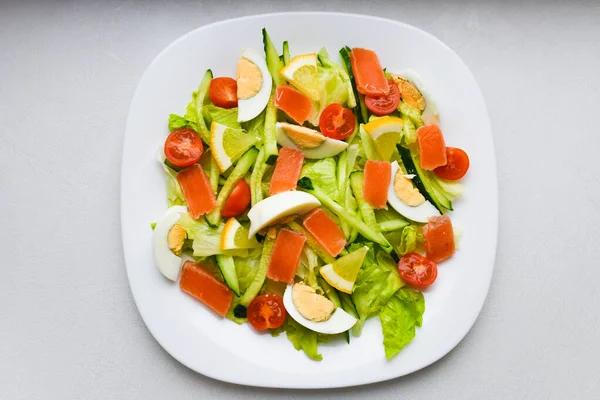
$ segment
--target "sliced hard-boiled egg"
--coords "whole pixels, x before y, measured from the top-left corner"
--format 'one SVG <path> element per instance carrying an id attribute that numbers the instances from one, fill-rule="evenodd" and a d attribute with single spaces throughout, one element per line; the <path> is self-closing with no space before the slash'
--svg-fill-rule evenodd
<path id="1" fill-rule="evenodd" d="M 186 206 L 173 206 L 168 209 L 162 219 L 157 223 L 153 232 L 153 242 L 155 261 L 160 272 L 167 278 L 173 281 L 176 281 L 183 263 L 185 259 L 181 257 L 181 249 L 186 236 L 185 232 L 178 223 L 181 215 L 189 212 Z"/>
<path id="2" fill-rule="evenodd" d="M 408 81 L 417 88 L 421 95 L 424 102 L 424 109 L 421 107 L 422 113 L 421 117 L 425 125 L 433 124 L 439 125 L 440 120 L 437 107 L 431 95 L 418 74 L 411 69 L 407 69 L 391 76 L 396 75 Z"/>
<path id="3" fill-rule="evenodd" d="M 304 154 L 305 158 L 312 159 L 320 159 L 334 156 L 345 150 L 348 145 L 346 142 L 329 138 L 317 131 L 306 127 L 291 124 L 279 121 L 276 125 L 276 140 L 281 146 L 298 150 Z"/>
<path id="4" fill-rule="evenodd" d="M 238 61 L 237 70 L 238 121 L 242 122 L 251 120 L 260 114 L 268 104 L 272 87 L 272 78 L 269 71 L 264 57 L 256 51 L 251 49 L 247 49 L 242 52 L 242 58 Z"/>
<path id="5" fill-rule="evenodd" d="M 320 201 L 315 197 L 309 193 L 297 191 L 286 191 L 271 196 L 255 204 L 249 211 L 247 215 L 251 223 L 248 236 L 249 238 L 265 227 L 291 215 L 299 215 L 304 214 L 321 205 Z"/>
<path id="6" fill-rule="evenodd" d="M 413 221 L 421 223 L 427 223 L 430 217 L 440 215 L 439 211 L 428 201 L 424 197 L 413 185 L 409 176 L 403 175 L 396 160 L 391 163 L 391 174 L 392 178 L 388 188 L 388 203 L 399 213 L 403 216 Z M 398 178 L 398 184 L 396 184 L 396 176 L 399 172 L 402 176 Z M 409 180 L 409 182 L 404 181 L 403 179 Z"/>
<path id="7" fill-rule="evenodd" d="M 309 329 L 324 334 L 336 334 L 344 332 L 352 328 L 358 320 L 339 307 L 335 308 L 332 302 L 323 296 L 318 294 L 310 287 L 301 283 L 296 284 L 287 286 L 283 298 L 284 306 L 290 317 L 300 324 Z"/>

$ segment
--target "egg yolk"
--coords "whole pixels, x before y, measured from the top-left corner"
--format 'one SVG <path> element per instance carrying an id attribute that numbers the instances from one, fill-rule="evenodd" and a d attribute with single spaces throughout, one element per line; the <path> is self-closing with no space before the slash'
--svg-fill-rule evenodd
<path id="1" fill-rule="evenodd" d="M 263 76 L 258 66 L 250 60 L 242 58 L 238 61 L 237 68 L 237 73 L 236 77 L 237 81 L 237 98 L 244 100 L 254 97 L 260 90 L 263 84 Z"/>

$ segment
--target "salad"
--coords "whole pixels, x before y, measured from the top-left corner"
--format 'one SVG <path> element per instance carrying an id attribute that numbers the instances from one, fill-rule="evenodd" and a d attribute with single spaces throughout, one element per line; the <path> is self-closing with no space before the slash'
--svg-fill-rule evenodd
<path id="1" fill-rule="evenodd" d="M 152 224 L 154 254 L 158 270 L 171 281 L 178 282 L 180 289 L 223 318 L 248 326 L 250 332 L 269 330 L 273 337 L 284 333 L 295 348 L 314 360 L 322 360 L 317 344 L 331 340 L 345 340 L 349 345 L 369 318 L 378 318 L 382 330 L 384 355 L 390 360 L 412 341 L 422 323 L 425 304 L 422 289 L 437 285 L 438 265 L 452 256 L 456 249 L 454 228 L 448 213 L 463 190 L 459 181 L 469 169 L 469 158 L 462 149 L 446 146 L 435 103 L 414 71 L 391 72 L 381 67 L 377 54 L 370 49 L 344 47 L 332 58 L 324 47 L 316 53 L 291 55 L 288 42 L 283 43 L 281 56 L 264 28 L 263 32 L 264 50 L 244 49 L 238 62 L 236 77 L 214 77 L 211 69 L 205 72 L 183 115 L 171 114 L 168 120 L 169 135 L 160 146 L 158 159 L 165 173 L 168 208 L 161 220 Z"/>

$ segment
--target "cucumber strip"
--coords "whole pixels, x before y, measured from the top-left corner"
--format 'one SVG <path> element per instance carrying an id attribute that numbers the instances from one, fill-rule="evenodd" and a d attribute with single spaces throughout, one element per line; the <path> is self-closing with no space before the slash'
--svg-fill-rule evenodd
<path id="1" fill-rule="evenodd" d="M 279 55 L 265 28 L 263 28 L 262 31 L 263 42 L 267 65 L 273 79 L 275 86 L 285 84 L 285 80 L 280 76 L 280 71 L 283 67 L 283 62 L 280 60 Z"/>
<path id="2" fill-rule="evenodd" d="M 218 165 L 215 159 L 211 153 L 210 160 L 210 177 L 209 177 L 211 184 L 212 189 L 216 196 L 218 189 L 220 172 L 218 166 Z"/>
<path id="3" fill-rule="evenodd" d="M 341 219 L 345 219 L 350 225 L 357 229 L 359 233 L 363 235 L 367 239 L 375 242 L 381 245 L 384 250 L 389 253 L 393 250 L 393 248 L 384 236 L 379 232 L 373 230 L 358 218 L 352 215 L 344 208 L 338 204 L 325 193 L 317 187 L 315 187 L 311 190 L 305 190 L 309 193 L 315 196 L 321 203 L 327 207 Z"/>
<path id="4" fill-rule="evenodd" d="M 365 96 L 359 93 L 358 97 L 360 106 L 360 110 L 363 123 L 367 123 L 368 122 L 370 118 L 368 110 L 366 103 Z"/>
<path id="5" fill-rule="evenodd" d="M 356 104 L 354 111 L 356 116 L 359 123 L 368 123 L 368 113 L 366 109 L 363 112 L 362 108 L 364 101 L 364 99 L 361 101 L 356 85 L 355 79 L 352 71 L 350 59 L 350 55 L 351 49 L 347 46 L 339 51 L 345 70 L 349 77 L 353 91 L 355 99 L 358 99 L 358 101 L 355 100 Z"/>
<path id="6" fill-rule="evenodd" d="M 215 259 L 218 266 L 223 276 L 225 282 L 228 287 L 233 291 L 236 296 L 240 297 L 240 292 L 239 283 L 236 270 L 234 261 L 232 256 L 222 255 L 215 255 Z"/>
<path id="7" fill-rule="evenodd" d="M 350 184 L 358 205 L 362 219 L 370 229 L 381 234 L 380 228 L 375 216 L 374 210 L 372 206 L 364 199 L 363 192 L 363 187 L 364 173 L 361 171 L 356 171 L 351 174 L 350 179 Z"/>
<path id="8" fill-rule="evenodd" d="M 219 224 L 221 217 L 221 211 L 226 201 L 230 195 L 238 181 L 243 178 L 252 166 L 257 158 L 258 152 L 255 148 L 251 148 L 240 158 L 223 186 L 217 197 L 217 207 L 210 213 L 206 217 L 207 222 L 212 226 L 216 226 Z"/>
<path id="9" fill-rule="evenodd" d="M 341 306 L 343 310 L 354 317 L 359 321 L 359 316 L 351 297 L 348 293 L 338 292 L 341 302 Z M 354 332 L 354 329 L 351 329 L 345 332 L 345 337 L 348 344 L 350 343 L 350 332 L 352 331 L 354 336 L 358 336 L 360 333 L 360 331 Z M 359 322 L 356 323 L 359 324 Z"/>
<path id="10" fill-rule="evenodd" d="M 320 276 L 317 278 L 319 283 L 323 289 L 325 296 L 333 303 L 336 308 L 341 308 L 342 304 L 339 296 L 337 291 L 328 283 Z"/>
<path id="11" fill-rule="evenodd" d="M 263 176 L 267 169 L 267 165 L 265 162 L 265 149 L 263 145 L 260 150 L 257 156 L 251 176 L 250 182 L 251 194 L 251 205 L 253 206 L 257 203 L 263 199 L 262 184 L 262 180 Z"/>
<path id="12" fill-rule="evenodd" d="M 325 251 L 313 236 L 301 225 L 297 221 L 292 221 L 287 224 L 292 230 L 305 236 L 306 238 L 306 243 L 310 249 L 316 253 L 326 264 L 330 264 L 334 262 L 335 258 Z"/>
<path id="13" fill-rule="evenodd" d="M 264 133 L 265 141 L 264 148 L 265 146 L 266 161 L 264 161 L 268 164 L 274 164 L 276 157 L 278 154 L 278 149 L 277 147 L 275 126 L 277 121 L 277 109 L 274 104 L 274 90 L 273 90 L 266 108 L 265 120 Z"/>
<path id="14" fill-rule="evenodd" d="M 390 220 L 379 222 L 379 226 L 382 232 L 386 233 L 389 232 L 400 230 L 409 225 L 411 224 L 408 221 L 404 220 L 397 219 L 395 220 Z"/>
<path id="15" fill-rule="evenodd" d="M 290 56 L 289 47 L 288 41 L 284 41 L 283 44 L 283 64 L 286 65 L 288 64 L 290 60 Z"/>
<path id="16" fill-rule="evenodd" d="M 348 151 L 344 151 L 340 154 L 337 166 L 337 181 L 338 189 L 342 197 L 341 203 L 347 207 L 346 205 L 348 202 L 346 198 L 347 197 L 347 193 L 346 189 L 347 183 L 346 173 L 348 164 Z M 352 229 L 348 223 L 344 220 L 340 220 L 340 226 L 346 238 L 349 238 Z"/>
<path id="17" fill-rule="evenodd" d="M 318 266 L 318 257 L 316 253 L 309 247 L 305 247 L 304 250 L 307 259 L 308 265 L 308 273 L 307 282 L 309 286 L 316 290 L 321 288 L 317 281 L 317 276 L 316 269 Z"/>
<path id="18" fill-rule="evenodd" d="M 250 302 L 254 299 L 261 289 L 266 279 L 266 274 L 275 240 L 266 237 L 263 245 L 262 254 L 257 271 L 256 272 L 252 281 L 242 296 L 239 301 L 240 304 L 247 307 Z"/>
<path id="19" fill-rule="evenodd" d="M 427 178 L 418 164 L 418 158 L 416 163 L 410 150 L 409 150 L 399 145 L 397 147 L 407 174 L 411 174 L 415 175 L 412 181 L 413 183 L 425 198 L 430 202 L 443 214 L 444 208 L 433 190 L 428 184 Z M 445 197 L 443 200 L 448 201 Z"/>
<path id="20" fill-rule="evenodd" d="M 209 91 L 210 83 L 213 77 L 212 71 L 209 68 L 205 73 L 202 79 L 197 92 L 196 103 L 196 109 L 198 120 L 198 133 L 202 139 L 206 144 L 210 143 L 210 132 L 206 124 L 203 113 L 204 104 Z"/>

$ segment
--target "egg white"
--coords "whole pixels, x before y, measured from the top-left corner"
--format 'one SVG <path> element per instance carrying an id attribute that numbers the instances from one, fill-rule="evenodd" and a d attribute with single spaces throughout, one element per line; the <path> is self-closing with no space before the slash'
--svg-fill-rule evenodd
<path id="1" fill-rule="evenodd" d="M 245 49 L 242 53 L 242 57 L 254 63 L 259 69 L 262 75 L 263 83 L 257 94 L 249 99 L 238 99 L 238 122 L 243 122 L 251 120 L 260 114 L 268 104 L 272 88 L 272 78 L 267 66 L 265 58 L 258 52 L 252 49 Z"/>
<path id="2" fill-rule="evenodd" d="M 276 142 L 283 147 L 294 149 L 302 152 L 307 159 L 321 159 L 334 156 L 345 150 L 348 145 L 346 142 L 326 137 L 325 141 L 318 147 L 310 149 L 303 149 L 296 145 L 287 135 L 283 127 L 285 123 L 278 122 L 276 125 Z"/>
<path id="3" fill-rule="evenodd" d="M 185 259 L 174 254 L 170 249 L 168 245 L 168 234 L 171 228 L 179 221 L 181 215 L 189 212 L 186 206 L 173 206 L 167 210 L 161 221 L 158 222 L 153 232 L 153 243 L 155 262 L 160 272 L 167 278 L 173 281 L 177 280 L 182 265 Z"/>
<path id="4" fill-rule="evenodd" d="M 398 163 L 395 161 L 391 163 L 391 180 L 388 189 L 388 203 L 401 215 L 413 221 L 420 223 L 427 223 L 430 217 L 436 216 L 440 215 L 439 211 L 427 200 L 422 204 L 415 207 L 409 206 L 402 202 L 397 196 L 394 189 L 394 179 L 399 167 Z"/>

